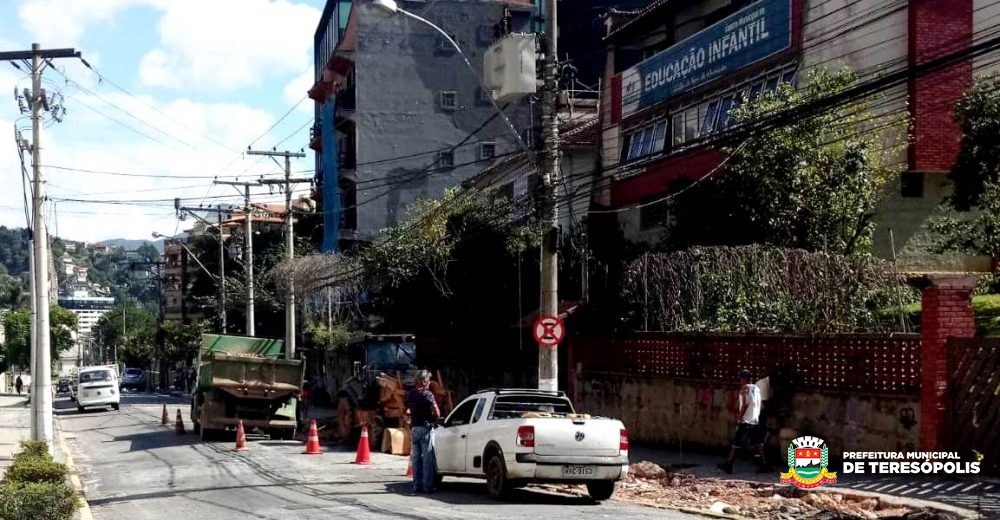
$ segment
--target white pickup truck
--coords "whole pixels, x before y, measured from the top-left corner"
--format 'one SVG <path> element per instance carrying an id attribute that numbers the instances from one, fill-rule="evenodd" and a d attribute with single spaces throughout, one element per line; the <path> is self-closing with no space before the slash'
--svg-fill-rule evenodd
<path id="1" fill-rule="evenodd" d="M 445 476 L 485 477 L 490 496 L 499 500 L 512 489 L 533 482 L 552 482 L 586 484 L 590 496 L 596 500 L 605 500 L 613 494 L 616 482 L 626 476 L 628 469 L 628 432 L 620 421 L 577 414 L 565 393 L 525 389 L 499 389 L 479 392 L 462 401 L 434 432 L 438 482 Z"/>

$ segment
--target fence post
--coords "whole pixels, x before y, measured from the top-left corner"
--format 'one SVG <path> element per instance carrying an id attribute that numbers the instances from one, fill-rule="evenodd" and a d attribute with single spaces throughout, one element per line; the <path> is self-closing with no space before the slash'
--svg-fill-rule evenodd
<path id="1" fill-rule="evenodd" d="M 972 338 L 976 332 L 971 297 L 977 276 L 968 274 L 926 274 L 916 284 L 922 289 L 920 367 L 920 449 L 924 451 L 938 451 L 944 444 L 950 423 L 950 404 L 947 400 L 948 368 L 948 338 Z"/>

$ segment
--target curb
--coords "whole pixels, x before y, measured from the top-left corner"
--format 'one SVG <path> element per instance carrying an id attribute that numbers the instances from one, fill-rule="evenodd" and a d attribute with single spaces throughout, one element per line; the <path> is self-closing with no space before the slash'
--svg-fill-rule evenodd
<path id="1" fill-rule="evenodd" d="M 93 520 L 93 516 L 86 498 L 84 486 L 82 484 L 69 447 L 66 443 L 60 429 L 58 438 L 59 446 L 64 456 L 65 464 L 69 471 L 69 479 L 71 485 L 78 495 L 78 510 L 80 520 Z"/>

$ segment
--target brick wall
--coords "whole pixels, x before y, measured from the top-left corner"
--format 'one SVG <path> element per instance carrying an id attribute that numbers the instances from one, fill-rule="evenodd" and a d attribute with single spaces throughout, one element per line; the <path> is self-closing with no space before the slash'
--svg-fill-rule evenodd
<path id="1" fill-rule="evenodd" d="M 949 171 L 958 152 L 960 132 L 953 115 L 955 103 L 970 86 L 973 66 L 971 60 L 967 60 L 910 81 L 910 112 L 913 119 L 914 139 L 909 149 L 909 169 L 917 171 Z M 956 51 L 971 44 L 973 33 L 973 2 L 966 0 L 910 0 L 909 5 L 909 65 L 916 65 Z"/>
<path id="2" fill-rule="evenodd" d="M 976 277 L 968 276 L 926 276 L 922 296 L 921 331 L 922 336 L 921 355 L 921 374 L 920 397 L 922 413 L 920 431 L 921 450 L 932 451 L 940 448 L 946 430 L 948 418 L 947 407 L 948 355 L 947 350 L 948 338 L 972 338 L 975 334 L 974 314 L 971 304 L 971 295 Z"/>

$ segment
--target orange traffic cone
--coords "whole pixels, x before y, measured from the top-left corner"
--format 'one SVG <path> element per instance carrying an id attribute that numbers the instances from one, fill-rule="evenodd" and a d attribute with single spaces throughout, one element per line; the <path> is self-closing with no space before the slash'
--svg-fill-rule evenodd
<path id="1" fill-rule="evenodd" d="M 244 451 L 248 449 L 248 447 L 243 425 L 242 420 L 239 420 L 237 426 L 235 451 Z"/>
<path id="2" fill-rule="evenodd" d="M 369 438 L 367 426 L 363 426 L 362 431 L 357 450 L 356 458 L 354 464 L 365 465 L 371 464 Z"/>
<path id="3" fill-rule="evenodd" d="M 163 404 L 162 412 L 161 417 L 161 426 L 168 426 L 169 424 L 169 416 L 167 410 L 166 404 Z"/>
<path id="4" fill-rule="evenodd" d="M 408 458 L 408 464 L 407 469 L 404 475 L 406 477 L 413 477 L 412 459 Z"/>
<path id="5" fill-rule="evenodd" d="M 175 425 L 175 430 L 177 434 L 185 434 L 185 427 L 183 421 L 182 415 L 180 409 L 177 410 Z"/>
<path id="6" fill-rule="evenodd" d="M 313 455 L 322 454 L 320 447 L 317 427 L 315 419 L 312 419 L 309 430 L 305 454 Z"/>

